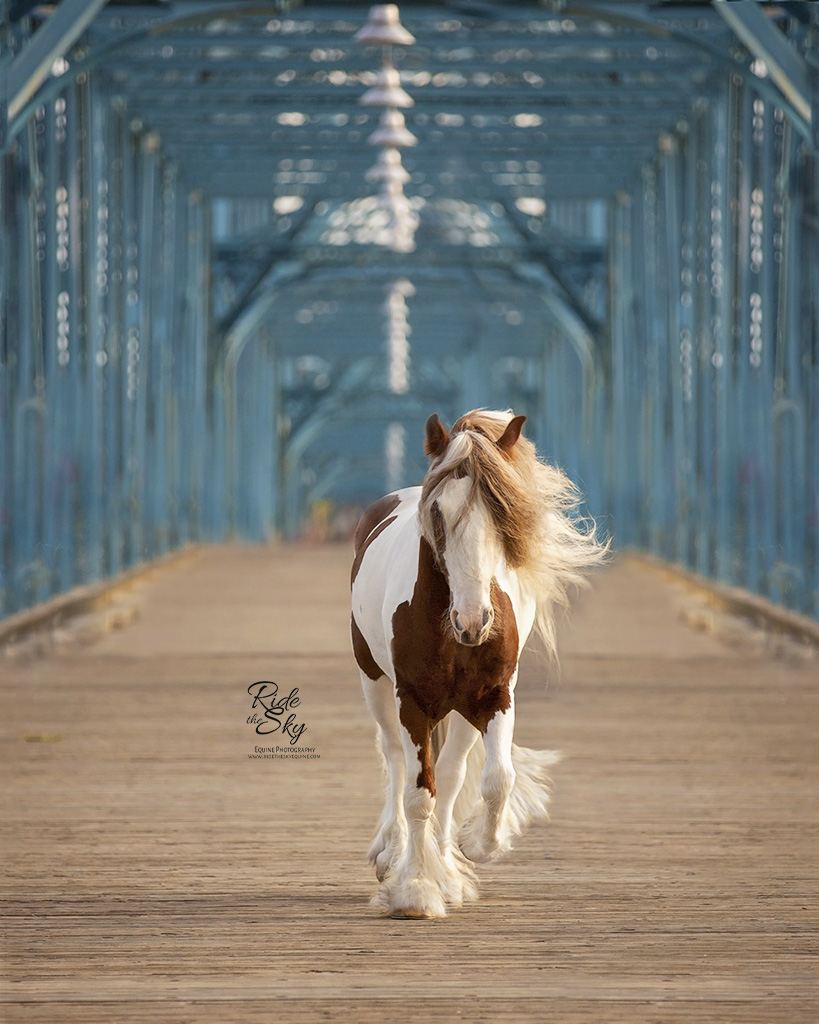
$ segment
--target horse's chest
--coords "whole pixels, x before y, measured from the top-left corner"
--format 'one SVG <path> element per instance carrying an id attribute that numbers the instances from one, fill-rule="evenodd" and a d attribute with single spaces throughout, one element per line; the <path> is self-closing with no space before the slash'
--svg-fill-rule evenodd
<path id="1" fill-rule="evenodd" d="M 455 642 L 444 643 L 438 657 L 428 656 L 417 667 L 417 671 L 404 677 L 407 690 L 430 717 L 437 721 L 453 709 L 482 730 L 497 711 L 505 711 L 511 704 L 509 683 L 515 667 L 515 660 L 508 655 L 504 641 L 501 637 L 493 641 L 488 641 L 479 648 L 465 648 Z"/>
<path id="2" fill-rule="evenodd" d="M 458 643 L 450 633 L 446 623 L 449 604 L 449 590 L 443 574 L 426 572 L 411 601 L 402 603 L 394 612 L 392 647 L 398 697 L 403 702 L 410 701 L 432 721 L 438 721 L 451 711 L 456 711 L 482 731 L 496 712 L 507 710 L 511 706 L 510 683 L 518 659 L 518 635 L 513 608 L 509 596 L 493 585 L 492 598 L 495 615 L 493 635 L 480 646 L 470 647 Z"/>

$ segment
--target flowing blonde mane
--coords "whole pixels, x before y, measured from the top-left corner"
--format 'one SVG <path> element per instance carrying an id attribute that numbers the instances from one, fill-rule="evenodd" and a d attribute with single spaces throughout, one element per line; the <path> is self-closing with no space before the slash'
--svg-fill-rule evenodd
<path id="1" fill-rule="evenodd" d="M 555 653 L 555 610 L 568 605 L 572 589 L 584 584 L 584 573 L 604 560 L 609 547 L 597 539 L 594 522 L 581 520 L 576 513 L 580 498 L 577 488 L 562 471 L 539 460 L 534 444 L 522 436 L 505 452 L 496 444 L 513 418 L 512 412 L 474 410 L 461 417 L 454 425 L 444 450 L 432 463 L 423 483 L 419 512 L 422 531 L 433 548 L 437 549 L 434 505 L 442 489 L 450 479 L 468 477 L 472 483 L 469 503 L 483 501 L 498 534 L 508 567 L 515 570 L 523 586 L 537 602 L 535 628 L 552 657 Z"/>

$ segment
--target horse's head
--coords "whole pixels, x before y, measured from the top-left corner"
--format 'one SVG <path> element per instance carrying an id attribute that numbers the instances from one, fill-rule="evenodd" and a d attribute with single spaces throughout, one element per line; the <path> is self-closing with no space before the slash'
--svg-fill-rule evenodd
<path id="1" fill-rule="evenodd" d="M 464 417 L 455 426 L 450 434 L 435 414 L 427 420 L 425 450 L 433 461 L 425 482 L 421 505 L 422 528 L 448 581 L 450 592 L 449 618 L 456 641 L 468 646 L 479 646 L 490 636 L 495 614 L 492 602 L 492 585 L 507 557 L 501 520 L 504 510 L 498 507 L 498 493 L 502 488 L 501 478 L 521 431 L 525 416 L 507 417 L 482 414 L 479 425 Z"/>

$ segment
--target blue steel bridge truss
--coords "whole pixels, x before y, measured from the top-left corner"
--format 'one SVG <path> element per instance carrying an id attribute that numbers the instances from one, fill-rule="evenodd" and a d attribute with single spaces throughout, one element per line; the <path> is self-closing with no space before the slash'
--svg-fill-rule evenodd
<path id="1" fill-rule="evenodd" d="M 367 235 L 366 209 L 377 112 L 358 103 L 380 61 L 378 51 L 352 41 L 369 8 L 349 3 L 63 1 L 55 8 L 6 0 L 0 45 L 0 211 L 0 615 L 195 540 L 297 536 L 312 508 L 353 506 L 423 475 L 422 424 L 432 410 L 451 420 L 469 406 L 515 407 L 544 454 L 567 469 L 588 495 L 588 507 L 620 547 L 635 546 L 815 616 L 819 613 L 819 315 L 819 178 L 816 97 L 819 14 L 811 3 L 590 2 L 401 4 L 402 21 L 418 41 L 395 59 L 414 104 L 404 115 L 419 144 L 404 153 L 406 192 L 419 219 L 414 252 L 386 251 Z M 397 283 L 404 296 L 405 385 L 391 384 L 384 299 Z"/>

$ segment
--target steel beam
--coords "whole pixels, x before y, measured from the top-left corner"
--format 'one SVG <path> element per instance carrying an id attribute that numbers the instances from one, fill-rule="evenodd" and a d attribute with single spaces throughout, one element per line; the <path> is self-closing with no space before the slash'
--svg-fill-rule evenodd
<path id="1" fill-rule="evenodd" d="M 8 120 L 13 121 L 50 75 L 55 61 L 64 55 L 105 5 L 108 0 L 62 0 L 49 19 L 36 33 L 29 43 L 12 61 L 8 69 Z"/>
<path id="2" fill-rule="evenodd" d="M 557 82 L 523 88 L 517 83 L 488 86 L 447 86 L 418 88 L 414 94 L 418 107 L 427 106 L 472 109 L 485 106 L 500 107 L 512 106 L 529 111 L 539 111 L 551 104 L 561 111 L 564 104 L 577 112 L 591 103 L 593 110 L 624 107 L 667 108 L 680 112 L 685 111 L 699 91 L 708 91 L 707 83 L 687 83 L 686 92 L 681 93 L 679 81 L 669 81 L 646 88 L 612 88 L 611 83 L 602 81 L 594 83 Z M 271 107 L 281 106 L 286 110 L 298 110 L 301 103 L 339 112 L 360 112 L 359 101 L 363 88 L 359 85 L 338 86 L 300 81 L 280 85 L 267 81 L 243 81 L 232 78 L 206 85 L 192 81 L 168 83 L 151 76 L 115 84 L 125 95 L 143 100 L 148 109 L 176 106 L 181 103 L 194 108 L 201 102 L 264 104 Z"/>
<path id="3" fill-rule="evenodd" d="M 758 4 L 749 0 L 732 0 L 711 0 L 714 7 L 754 57 L 764 62 L 770 77 L 809 131 L 812 122 L 810 70 L 807 63 L 790 44 L 787 39 L 772 23 Z"/>

